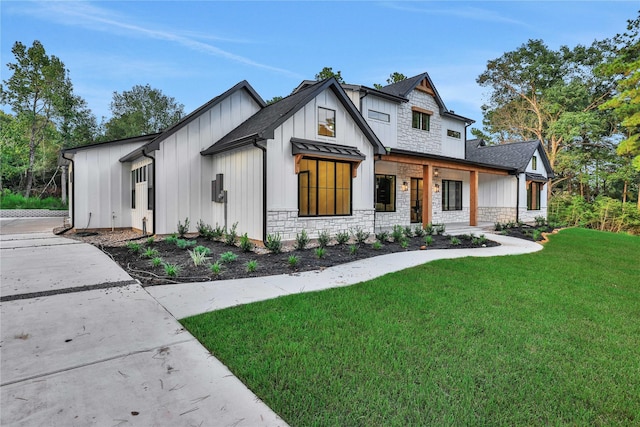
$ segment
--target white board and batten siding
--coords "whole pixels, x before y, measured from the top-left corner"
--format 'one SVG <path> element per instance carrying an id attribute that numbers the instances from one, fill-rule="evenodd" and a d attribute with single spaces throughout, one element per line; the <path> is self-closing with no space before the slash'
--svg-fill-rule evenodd
<path id="1" fill-rule="evenodd" d="M 446 117 L 442 117 L 442 155 L 448 157 L 463 159 L 465 158 L 465 127 L 463 122 Z M 449 136 L 451 130 L 454 133 L 458 133 L 460 137 Z"/>
<path id="2" fill-rule="evenodd" d="M 374 149 L 348 112 L 331 90 L 325 90 L 312 100 L 275 130 L 273 139 L 268 141 L 267 146 L 268 155 L 267 208 L 270 215 L 277 213 L 286 223 L 282 225 L 269 224 L 270 231 L 273 227 L 286 227 L 288 231 L 284 233 L 283 239 L 295 238 L 295 230 L 300 231 L 304 229 L 313 237 L 323 227 L 332 227 L 346 229 L 359 225 L 360 218 L 355 218 L 370 210 L 371 224 L 373 224 Z M 357 168 L 357 177 L 352 179 L 352 216 L 298 217 L 298 177 L 295 173 L 295 164 L 290 141 L 292 137 L 355 147 L 367 157 Z M 336 111 L 336 137 L 327 137 L 318 135 L 318 106 Z"/>
<path id="3" fill-rule="evenodd" d="M 74 227 L 78 229 L 89 228 L 94 229 L 105 228 L 128 228 L 132 226 L 130 180 L 131 169 L 129 164 L 120 162 L 119 159 L 142 146 L 142 142 L 134 143 L 98 146 L 91 149 L 79 150 L 75 153 L 73 159 L 74 205 L 72 211 Z"/>
<path id="4" fill-rule="evenodd" d="M 146 167 L 145 175 L 143 179 L 136 183 L 132 183 L 135 187 L 135 208 L 131 209 L 132 222 L 131 223 L 132 228 L 139 230 L 143 230 L 149 233 L 153 230 L 153 210 L 149 210 L 148 197 L 148 190 L 151 185 L 152 188 L 151 175 L 148 171 L 152 166 L 152 160 L 145 157 L 141 157 L 132 162 L 131 165 L 130 172 L 140 168 Z M 130 174 L 130 180 L 135 181 L 131 174 Z"/>
<path id="5" fill-rule="evenodd" d="M 543 186 L 540 192 L 540 209 L 532 210 L 527 210 L 527 187 L 526 176 L 523 172 L 520 176 L 519 190 L 520 198 L 519 208 L 520 212 L 520 220 L 527 222 L 531 222 L 538 216 L 547 217 L 548 195 L 548 183 Z M 548 178 L 548 175 L 540 154 L 538 150 L 536 149 L 525 170 L 527 172 L 537 174 Z M 533 156 L 537 158 L 535 170 L 533 167 Z"/>
<path id="6" fill-rule="evenodd" d="M 362 98 L 362 109 L 361 113 L 371 128 L 385 147 L 392 148 L 397 148 L 397 129 L 398 123 L 397 114 L 398 104 L 372 95 Z M 387 115 L 390 120 L 387 121 Z"/>
<path id="7" fill-rule="evenodd" d="M 516 206 L 516 191 L 517 181 L 515 176 L 511 175 L 510 176 L 480 173 L 478 177 L 478 207 L 485 207 L 512 208 Z"/>
<path id="8" fill-rule="evenodd" d="M 214 215 L 214 203 L 211 199 L 211 182 L 221 170 L 216 170 L 211 156 L 203 156 L 199 153 L 210 146 L 258 111 L 260 107 L 245 90 L 238 90 L 211 108 L 205 111 L 185 126 L 169 136 L 160 143 L 160 150 L 155 152 L 156 162 L 156 205 L 163 207 L 156 212 L 156 234 L 169 234 L 176 231 L 178 221 L 184 222 L 188 217 L 191 224 L 190 230 L 195 232 L 197 222 L 201 220 L 213 226 L 218 219 Z"/>

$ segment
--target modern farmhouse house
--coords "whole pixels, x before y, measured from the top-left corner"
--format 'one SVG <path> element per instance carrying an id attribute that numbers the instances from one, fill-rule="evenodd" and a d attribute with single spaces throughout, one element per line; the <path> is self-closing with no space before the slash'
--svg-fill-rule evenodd
<path id="1" fill-rule="evenodd" d="M 178 222 L 190 218 L 193 230 L 197 221 L 229 227 L 237 222 L 237 231 L 262 242 L 268 234 L 280 234 L 284 240 L 292 240 L 303 228 L 313 237 L 323 230 L 333 234 L 359 227 L 370 233 L 397 225 L 462 222 L 474 225 L 481 221 L 529 221 L 538 216 L 546 216 L 546 192 L 542 188 L 553 174 L 541 144 L 536 141 L 487 147 L 482 140 L 466 141 L 466 127 L 474 122 L 447 109 L 427 73 L 376 90 L 365 86 L 340 84 L 334 79 L 303 82 L 287 97 L 268 106 L 247 81 L 240 82 L 161 133 L 63 150 L 62 156 L 71 162 L 70 191 L 72 223 L 75 228 L 133 228 L 156 234 L 175 233 Z"/>

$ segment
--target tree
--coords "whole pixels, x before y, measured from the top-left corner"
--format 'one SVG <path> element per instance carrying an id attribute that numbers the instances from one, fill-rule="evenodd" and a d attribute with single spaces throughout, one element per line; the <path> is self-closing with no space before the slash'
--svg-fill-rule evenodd
<path id="1" fill-rule="evenodd" d="M 539 139 L 543 144 L 553 169 L 560 157 L 575 144 L 582 145 L 597 143 L 611 132 L 610 117 L 598 110 L 598 106 L 607 99 L 612 89 L 611 81 L 596 74 L 595 69 L 611 50 L 607 41 L 595 42 L 591 47 L 577 46 L 572 49 L 565 46 L 556 51 L 550 49 L 540 40 L 530 40 L 517 49 L 487 63 L 487 70 L 478 77 L 477 82 L 482 86 L 491 88 L 490 104 L 483 106 L 485 128 L 498 142 L 503 143 L 526 139 Z M 566 178 L 562 176 L 548 187 L 550 193 L 552 185 Z"/>
<path id="2" fill-rule="evenodd" d="M 333 72 L 332 67 L 324 67 L 320 72 L 315 75 L 315 79 L 318 81 L 328 79 L 328 78 L 335 77 L 338 83 L 343 84 L 345 83 L 341 75 L 341 71 Z"/>
<path id="3" fill-rule="evenodd" d="M 391 84 L 399 82 L 407 79 L 407 78 L 404 74 L 397 72 L 392 72 L 387 80 L 387 84 Z M 384 87 L 382 84 L 374 83 L 374 88 L 379 90 L 383 88 Z"/>
<path id="4" fill-rule="evenodd" d="M 283 97 L 281 96 L 274 96 L 274 97 L 266 101 L 266 104 L 269 105 L 279 101 L 283 99 Z"/>
<path id="5" fill-rule="evenodd" d="M 130 91 L 114 92 L 110 107 L 113 117 L 105 123 L 105 140 L 113 140 L 159 132 L 177 123 L 184 114 L 184 106 L 176 101 L 173 97 L 165 95 L 158 89 L 151 88 L 148 84 L 143 86 L 139 85 L 134 86 Z"/>
<path id="6" fill-rule="evenodd" d="M 12 51 L 16 59 L 16 63 L 8 63 L 7 66 L 13 73 L 0 89 L 2 103 L 11 106 L 19 121 L 27 123 L 28 155 L 25 183 L 25 197 L 29 197 L 31 192 L 34 180 L 34 166 L 36 162 L 36 153 L 39 146 L 44 143 L 48 130 L 51 126 L 51 120 L 61 117 L 64 106 L 64 100 L 72 95 L 72 86 L 68 77 L 68 72 L 60 59 L 52 55 L 48 57 L 42 44 L 37 39 L 29 49 L 19 41 L 14 44 Z"/>

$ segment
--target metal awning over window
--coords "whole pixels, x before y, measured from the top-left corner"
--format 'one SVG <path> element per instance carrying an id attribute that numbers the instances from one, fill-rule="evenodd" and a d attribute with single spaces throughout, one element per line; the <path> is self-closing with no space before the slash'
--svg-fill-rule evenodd
<path id="1" fill-rule="evenodd" d="M 528 182 L 534 182 L 547 183 L 548 179 L 544 176 L 539 174 L 531 173 L 525 173 L 527 183 Z"/>
<path id="2" fill-rule="evenodd" d="M 292 150 L 292 154 L 295 158 L 295 173 L 299 174 L 299 166 L 300 160 L 304 157 L 309 157 L 322 158 L 347 161 L 353 164 L 352 173 L 353 177 L 356 177 L 356 171 L 360 163 L 367 157 L 355 147 L 346 146 L 328 143 L 324 142 L 314 141 L 296 138 L 291 138 Z"/>

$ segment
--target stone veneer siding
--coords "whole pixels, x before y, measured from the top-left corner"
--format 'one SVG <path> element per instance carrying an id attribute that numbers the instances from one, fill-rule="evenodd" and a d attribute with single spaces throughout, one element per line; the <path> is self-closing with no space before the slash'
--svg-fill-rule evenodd
<path id="1" fill-rule="evenodd" d="M 494 223 L 499 222 L 501 223 L 514 222 L 516 221 L 516 208 L 504 207 L 478 207 L 478 222 L 490 222 Z"/>
<path id="2" fill-rule="evenodd" d="M 519 212 L 519 221 L 527 223 L 531 223 L 535 222 L 535 217 L 541 217 L 547 218 L 547 209 L 548 208 L 544 207 L 539 210 L 528 210 L 525 206 L 525 208 L 520 207 Z"/>
<path id="3" fill-rule="evenodd" d="M 440 116 L 439 108 L 433 97 L 420 91 L 414 90 L 408 96 L 409 102 L 400 104 L 398 114 L 398 148 L 423 153 L 441 154 L 442 150 L 442 120 Z M 412 106 L 419 107 L 433 112 L 430 118 L 430 130 L 426 131 L 412 128 Z"/>
<path id="4" fill-rule="evenodd" d="M 339 232 L 349 232 L 359 226 L 364 232 L 373 233 L 374 221 L 374 209 L 364 210 L 354 210 L 352 216 L 332 216 L 310 217 L 299 217 L 297 208 L 290 210 L 269 210 L 267 214 L 267 234 L 279 234 L 283 241 L 290 241 L 295 240 L 297 234 L 305 230 L 310 238 L 317 238 L 320 232 L 327 231 L 332 238 Z"/>

